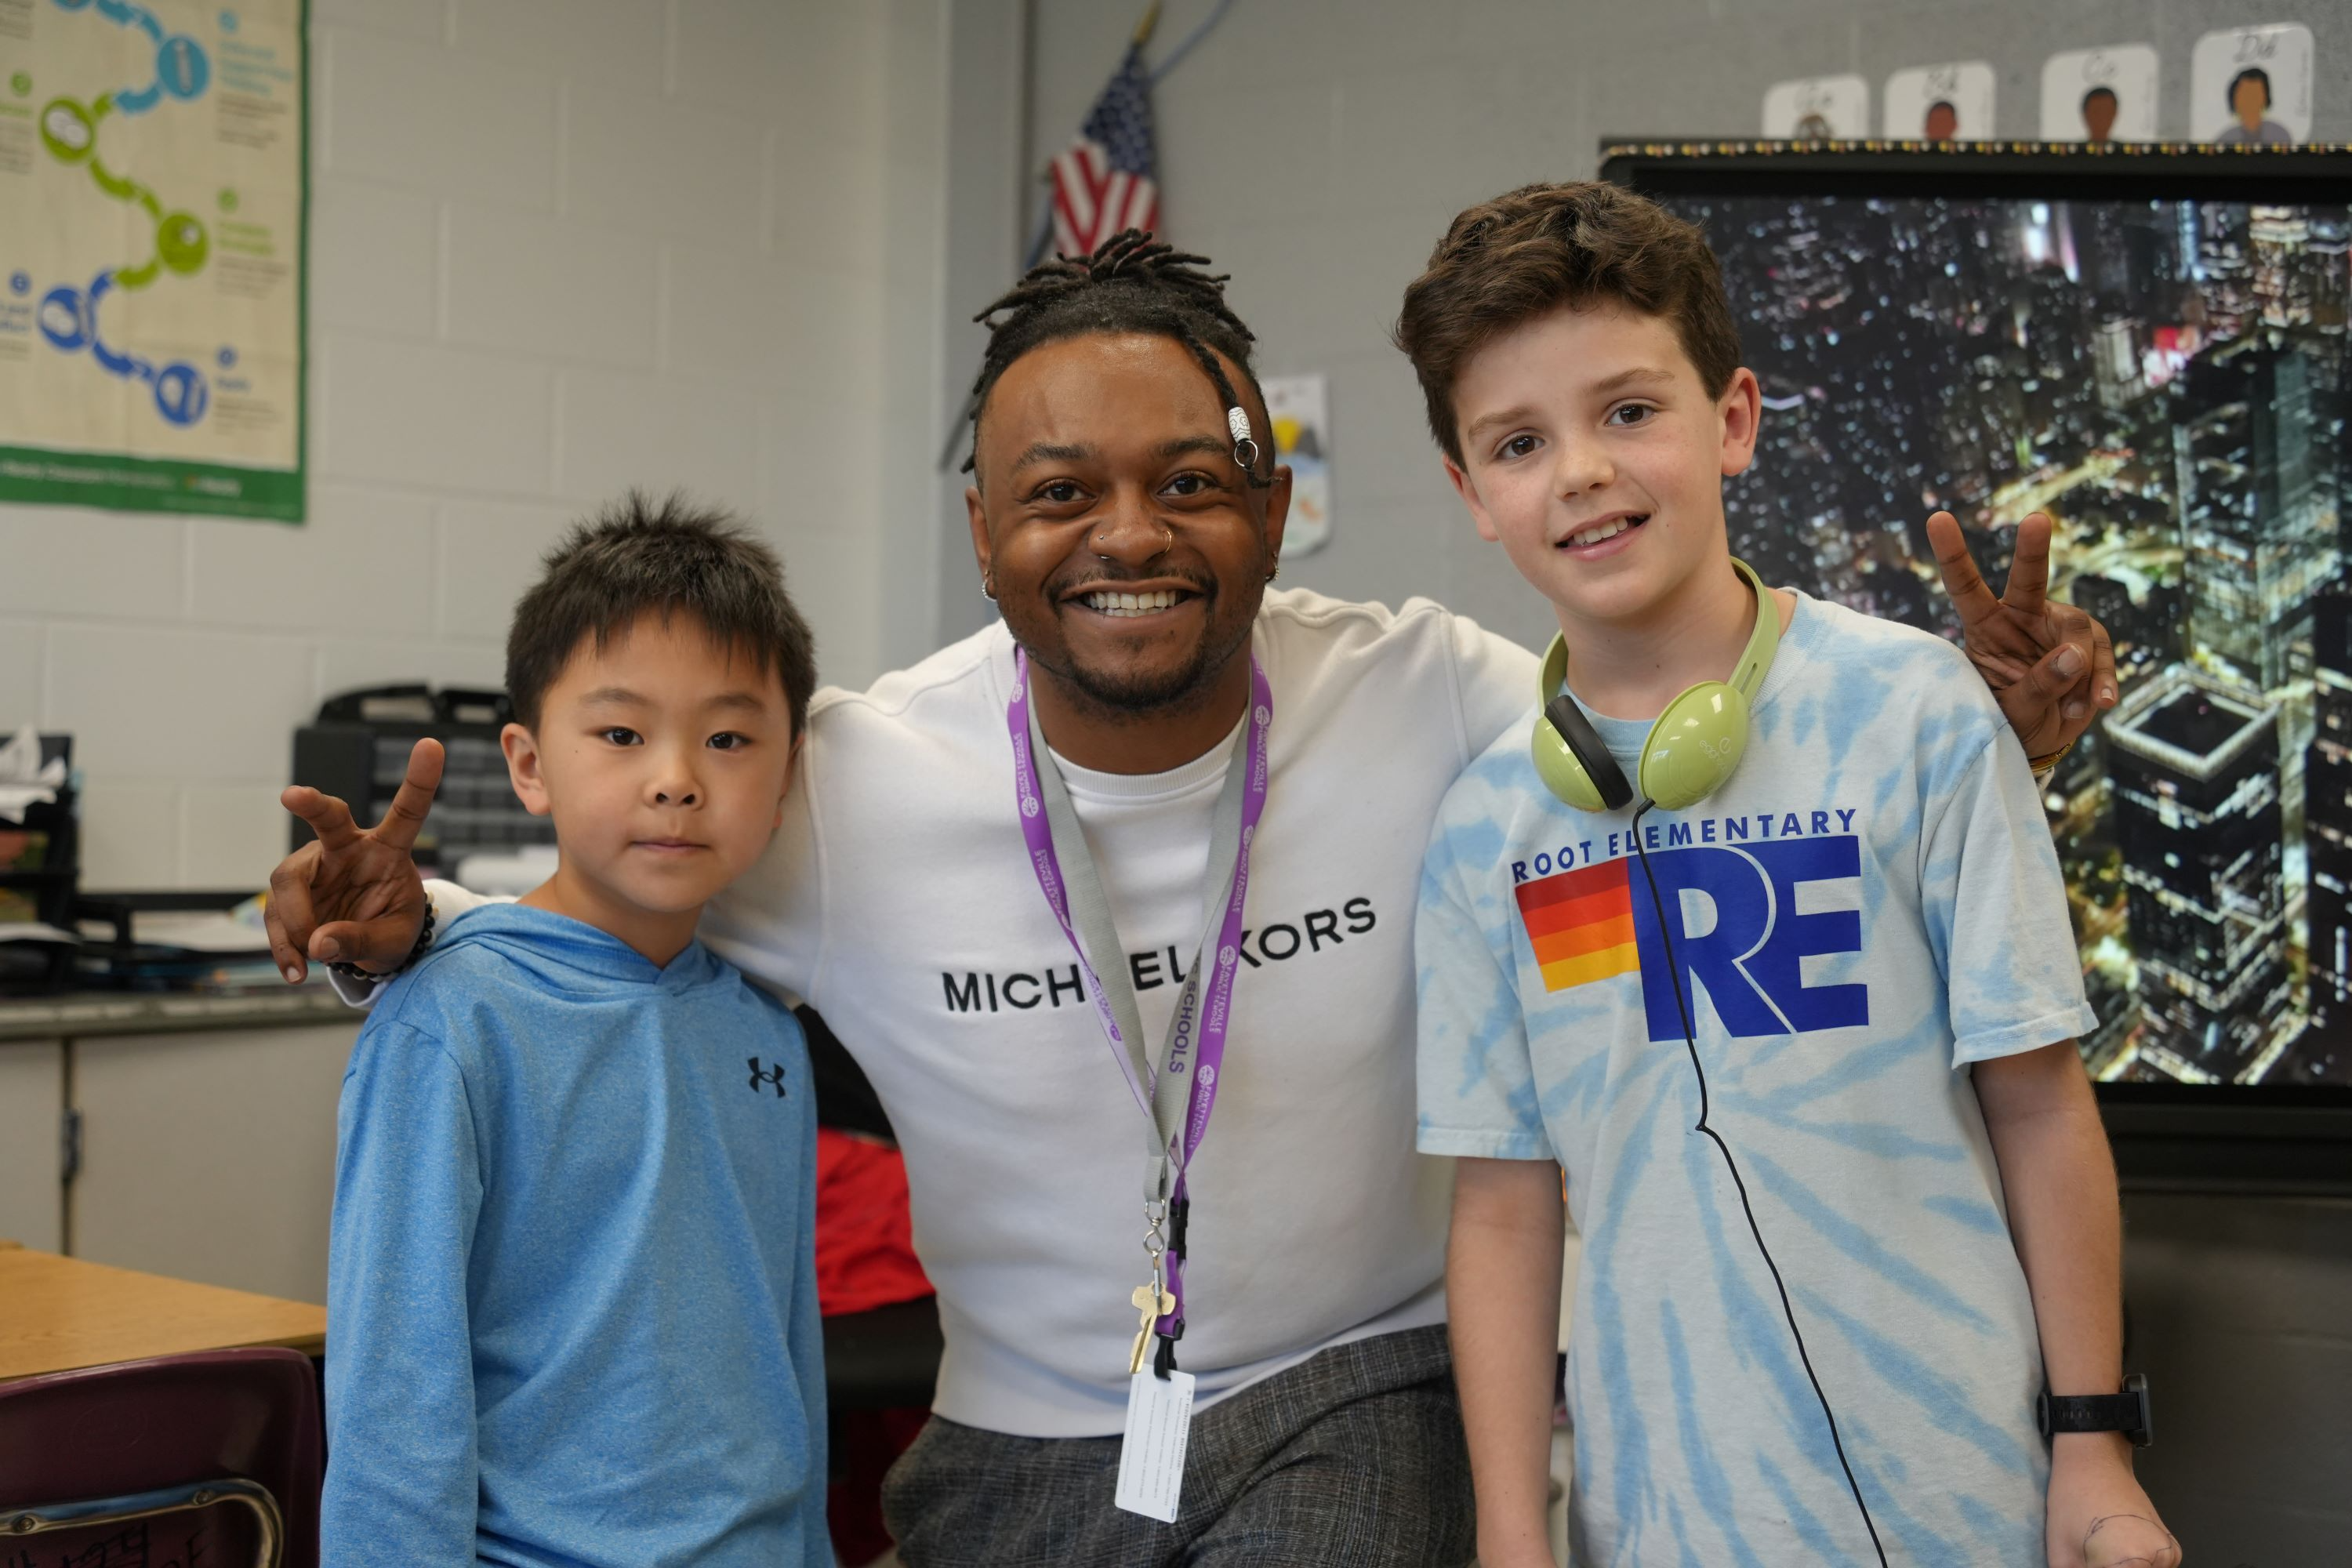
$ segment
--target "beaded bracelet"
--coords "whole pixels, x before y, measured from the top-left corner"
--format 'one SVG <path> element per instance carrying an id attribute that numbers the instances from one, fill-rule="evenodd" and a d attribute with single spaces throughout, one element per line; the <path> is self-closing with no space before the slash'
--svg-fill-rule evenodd
<path id="1" fill-rule="evenodd" d="M 355 963 L 338 962 L 329 963 L 326 967 L 333 973 L 352 981 L 373 984 L 388 980 L 414 964 L 425 952 L 430 944 L 435 927 L 436 911 L 428 896 L 423 924 L 410 951 L 394 969 L 379 973 L 366 970 Z"/>
<path id="2" fill-rule="evenodd" d="M 2036 780 L 2046 778 L 2071 752 L 2075 744 L 2074 741 L 2069 741 L 2056 751 L 2044 756 L 2029 759 L 2029 765 Z"/>

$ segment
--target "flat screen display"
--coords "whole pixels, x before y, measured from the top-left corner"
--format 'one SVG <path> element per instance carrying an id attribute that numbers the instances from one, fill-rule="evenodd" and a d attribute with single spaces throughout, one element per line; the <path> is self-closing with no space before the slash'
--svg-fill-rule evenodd
<path id="1" fill-rule="evenodd" d="M 1789 178 L 1651 188 L 1710 237 L 1767 409 L 1757 463 L 1727 490 L 1733 546 L 1766 576 L 1861 610 L 1958 636 L 1925 538 L 1924 519 L 1941 507 L 1959 517 L 1989 580 L 2001 586 L 2018 522 L 2037 510 L 2057 520 L 2052 592 L 2094 612 L 2115 634 L 2124 700 L 2062 765 L 2045 794 L 2098 1030 L 2081 1043 L 2093 1075 L 2105 1081 L 2286 1086 L 2352 1083 L 2352 595 L 2338 531 L 2347 480 L 2352 226 L 2338 180 L 2231 200 L 2226 183 L 2187 195 L 2142 178 L 2034 182 L 2029 174 L 1984 186 L 1913 175 L 1876 192 L 1850 176 L 1809 193 Z"/>

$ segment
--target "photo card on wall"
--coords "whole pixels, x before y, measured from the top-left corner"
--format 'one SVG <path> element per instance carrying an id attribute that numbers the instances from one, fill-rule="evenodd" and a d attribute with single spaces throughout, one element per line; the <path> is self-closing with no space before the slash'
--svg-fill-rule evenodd
<path id="1" fill-rule="evenodd" d="M 2057 52 L 2046 59 L 2042 79 L 2040 136 L 2042 141 L 2094 143 L 2155 142 L 2160 137 L 2158 111 L 2161 64 L 2154 45 L 2144 43 L 2125 43 Z"/>
<path id="2" fill-rule="evenodd" d="M 1809 141 L 1862 139 L 1869 136 L 1868 86 L 1863 76 L 1851 74 L 1786 80 L 1773 84 L 1763 97 L 1760 133 L 1769 139 Z"/>
<path id="3" fill-rule="evenodd" d="M 2191 54 L 2189 133 L 2193 140 L 2224 145 L 2289 145 L 2306 141 L 2311 132 L 2314 102 L 2315 51 L 2312 30 L 2300 23 L 2280 23 L 2215 30 L 2200 37 Z"/>
<path id="4" fill-rule="evenodd" d="M 1962 61 L 1908 68 L 1890 74 L 1884 89 L 1883 134 L 1890 138 L 1942 142 L 1990 139 L 1994 134 L 1995 72 L 1985 61 Z"/>
<path id="5" fill-rule="evenodd" d="M 1328 542 L 1332 527 L 1330 461 L 1327 378 L 1321 372 L 1302 374 L 1264 377 L 1261 385 L 1276 440 L 1276 460 L 1291 468 L 1293 478 L 1292 498 L 1282 545 L 1286 558 L 1311 553 Z"/>

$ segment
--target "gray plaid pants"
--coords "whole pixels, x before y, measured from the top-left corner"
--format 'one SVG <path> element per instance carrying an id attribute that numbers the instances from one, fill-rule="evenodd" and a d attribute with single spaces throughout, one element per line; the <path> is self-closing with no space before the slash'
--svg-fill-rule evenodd
<path id="1" fill-rule="evenodd" d="M 1238 1568 L 1244 1564 L 1328 1564 L 1360 1568 L 1460 1568 L 1473 1558 L 1475 1541 L 1470 1470 L 1444 1330 L 1442 1326 L 1391 1333 L 1332 1348 L 1194 1415 L 1178 1521 L 1167 1525 L 1113 1507 L 1119 1438 L 1036 1439 L 980 1430 L 935 1416 L 887 1477 L 884 1514 L 907 1568 Z"/>

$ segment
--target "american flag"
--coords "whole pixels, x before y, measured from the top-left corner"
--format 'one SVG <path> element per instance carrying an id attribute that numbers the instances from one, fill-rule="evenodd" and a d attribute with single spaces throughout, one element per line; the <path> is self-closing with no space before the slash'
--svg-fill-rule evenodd
<path id="1" fill-rule="evenodd" d="M 1058 254 L 1085 257 L 1104 240 L 1129 227 L 1154 231 L 1159 221 L 1153 122 L 1148 92 L 1150 76 L 1143 62 L 1141 40 L 1132 44 L 1120 67 L 1092 108 L 1071 145 L 1053 162 L 1052 227 Z"/>

